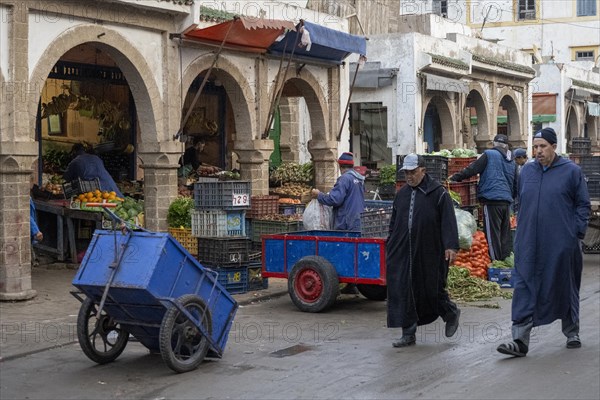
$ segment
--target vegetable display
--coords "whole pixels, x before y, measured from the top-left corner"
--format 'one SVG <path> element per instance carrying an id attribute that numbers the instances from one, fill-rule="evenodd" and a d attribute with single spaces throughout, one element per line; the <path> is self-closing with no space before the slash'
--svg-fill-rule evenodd
<path id="1" fill-rule="evenodd" d="M 475 301 L 488 300 L 495 297 L 501 297 L 505 299 L 512 299 L 512 292 L 507 291 L 503 291 L 497 283 L 484 280 L 478 277 L 472 276 L 469 270 L 465 268 L 453 267 L 449 267 L 447 288 L 450 296 L 453 300 L 458 301 L 470 302 Z"/>
<path id="2" fill-rule="evenodd" d="M 487 279 L 487 268 L 491 261 L 489 257 L 488 246 L 484 233 L 480 231 L 477 231 L 473 236 L 473 242 L 471 248 L 468 250 L 461 249 L 458 253 L 453 265 L 459 267 L 465 268 L 469 270 L 471 275 L 483 279 Z"/>
<path id="3" fill-rule="evenodd" d="M 441 156 L 449 158 L 465 158 L 476 157 L 477 155 L 476 151 L 469 149 L 464 149 L 459 148 L 451 150 L 445 149 L 435 152 L 430 153 L 430 155 L 434 155 Z"/>
<path id="4" fill-rule="evenodd" d="M 396 182 L 396 175 L 397 169 L 396 165 L 385 165 L 387 166 L 382 166 L 379 170 L 379 184 L 383 186 L 384 185 L 394 185 Z"/>
<path id="5" fill-rule="evenodd" d="M 504 260 L 494 260 L 488 267 L 505 269 L 510 269 L 514 268 L 514 253 L 511 253 L 509 257 L 508 257 Z"/>
<path id="6" fill-rule="evenodd" d="M 179 196 L 170 204 L 167 215 L 167 220 L 169 227 L 174 228 L 191 228 L 191 215 L 194 208 L 194 201 L 192 197 Z"/>

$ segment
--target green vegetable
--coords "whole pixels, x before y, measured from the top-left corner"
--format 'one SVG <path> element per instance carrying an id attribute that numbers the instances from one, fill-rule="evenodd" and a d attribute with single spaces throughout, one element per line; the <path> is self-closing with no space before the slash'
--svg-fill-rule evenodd
<path id="1" fill-rule="evenodd" d="M 396 165 L 388 165 L 380 167 L 379 172 L 380 172 L 379 179 L 379 183 L 380 185 L 384 185 L 395 184 L 396 180 Z"/>
<path id="2" fill-rule="evenodd" d="M 484 280 L 470 275 L 469 269 L 464 268 L 450 267 L 448 275 L 447 287 L 451 298 L 457 301 L 463 301 L 468 302 L 484 300 L 488 300 L 498 296 L 507 299 L 512 298 L 512 292 L 503 291 L 497 283 Z"/>
<path id="3" fill-rule="evenodd" d="M 194 202 L 191 197 L 183 196 L 179 196 L 173 201 L 169 207 L 167 215 L 167 220 L 169 227 L 176 228 L 182 227 L 187 228 L 191 228 L 191 214 L 194 207 Z"/>

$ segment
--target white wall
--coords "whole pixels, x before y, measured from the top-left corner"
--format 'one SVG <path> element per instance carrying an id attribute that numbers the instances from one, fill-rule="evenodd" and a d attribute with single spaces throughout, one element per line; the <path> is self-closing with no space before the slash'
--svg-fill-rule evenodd
<path id="1" fill-rule="evenodd" d="M 9 8 L 4 6 L 0 5 L 0 71 L 5 81 L 11 77 L 7 76 L 9 68 L 9 54 L 10 50 L 8 37 L 9 27 Z"/>

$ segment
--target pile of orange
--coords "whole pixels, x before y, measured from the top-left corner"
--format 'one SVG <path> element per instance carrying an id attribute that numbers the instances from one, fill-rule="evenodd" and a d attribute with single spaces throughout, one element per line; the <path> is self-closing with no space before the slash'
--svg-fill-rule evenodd
<path id="1" fill-rule="evenodd" d="M 83 193 L 77 196 L 77 200 L 83 203 L 88 202 L 100 202 L 105 201 L 110 202 L 123 201 L 123 199 L 119 198 L 114 191 L 102 191 L 98 190 Z"/>

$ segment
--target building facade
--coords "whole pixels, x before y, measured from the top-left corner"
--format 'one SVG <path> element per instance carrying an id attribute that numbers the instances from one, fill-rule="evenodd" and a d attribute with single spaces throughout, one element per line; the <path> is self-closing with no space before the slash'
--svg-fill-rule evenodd
<path id="1" fill-rule="evenodd" d="M 137 166 L 143 171 L 146 227 L 151 230 L 166 231 L 166 211 L 177 194 L 177 169 L 184 147 L 176 134 L 180 131 L 186 99 L 196 94 L 198 82 L 208 75 L 212 86 L 220 89 L 224 106 L 218 125 L 229 166 L 235 160 L 243 178 L 252 181 L 252 194 L 266 194 L 268 190 L 268 162 L 274 143 L 264 134 L 274 98 L 279 92 L 283 99 L 303 98 L 310 113 L 311 135 L 308 149 L 315 165 L 317 186 L 324 189 L 332 186 L 336 178 L 336 160 L 339 153 L 337 137 L 341 123 L 340 110 L 348 95 L 348 69 L 344 64 L 318 60 L 293 60 L 284 72 L 280 66 L 282 57 L 271 57 L 263 52 L 250 52 L 232 45 L 206 44 L 185 36 L 186 32 L 207 27 L 223 20 L 219 15 L 248 15 L 267 20 L 297 21 L 304 19 L 337 31 L 346 27 L 344 20 L 285 3 L 261 2 L 235 2 L 240 9 L 222 9 L 208 17 L 195 2 L 118 1 L 107 0 L 90 3 L 86 1 L 56 1 L 38 2 L 4 1 L 0 5 L 0 85 L 2 89 L 0 109 L 0 300 L 30 299 L 36 293 L 31 286 L 29 219 L 29 194 L 31 178 L 38 160 L 43 161 L 39 143 L 47 136 L 61 131 L 60 124 L 42 128 L 41 109 L 48 106 L 41 101 L 50 76 L 61 73 L 61 79 L 76 75 L 80 71 L 93 71 L 95 80 L 101 81 L 111 74 L 118 74 L 129 88 L 135 123 L 127 127 L 133 137 Z M 58 89 L 74 91 L 72 84 Z M 66 138 L 59 138 L 66 144 L 73 144 Z M 255 27 L 247 31 L 251 38 Z"/>

